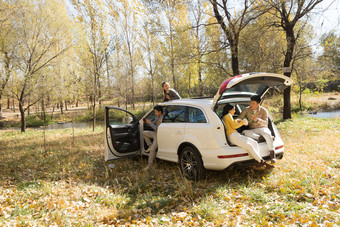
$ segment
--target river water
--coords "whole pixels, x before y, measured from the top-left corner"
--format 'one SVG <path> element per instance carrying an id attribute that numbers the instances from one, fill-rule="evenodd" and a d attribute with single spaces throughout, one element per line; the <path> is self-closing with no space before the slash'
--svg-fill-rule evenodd
<path id="1" fill-rule="evenodd" d="M 304 115 L 306 116 L 318 118 L 339 118 L 340 116 L 340 111 L 337 111 L 333 112 L 324 112 L 310 113 Z"/>
<path id="2" fill-rule="evenodd" d="M 49 125 L 45 128 L 49 130 L 54 129 L 58 129 L 75 128 L 92 128 L 93 126 L 93 122 L 77 122 L 71 123 L 73 122 L 69 122 L 65 123 L 61 123 Z M 96 127 L 98 126 L 103 127 L 104 125 L 104 121 L 97 121 L 96 123 Z"/>

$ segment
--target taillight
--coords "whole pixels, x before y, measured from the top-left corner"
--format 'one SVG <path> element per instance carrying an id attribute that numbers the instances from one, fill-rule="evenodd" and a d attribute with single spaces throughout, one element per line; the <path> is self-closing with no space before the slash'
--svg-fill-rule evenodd
<path id="1" fill-rule="evenodd" d="M 243 154 L 229 155 L 218 156 L 219 159 L 232 158 L 242 157 L 250 155 L 247 153 L 243 153 Z"/>
<path id="2" fill-rule="evenodd" d="M 284 148 L 284 145 L 276 147 L 275 146 L 275 150 L 276 150 Z"/>

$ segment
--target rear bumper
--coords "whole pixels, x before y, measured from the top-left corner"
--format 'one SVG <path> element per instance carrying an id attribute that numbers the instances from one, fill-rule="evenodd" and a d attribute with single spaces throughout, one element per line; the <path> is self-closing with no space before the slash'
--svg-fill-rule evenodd
<path id="1" fill-rule="evenodd" d="M 252 166 L 258 163 L 255 159 L 251 159 L 253 160 L 239 161 L 235 162 L 227 167 L 226 169 L 230 170 L 235 169 L 241 168 L 243 167 Z M 284 153 L 283 151 L 279 153 L 276 153 L 276 158 L 278 159 L 282 159 L 283 157 L 283 153 Z M 265 160 L 268 161 L 270 160 L 270 156 L 261 157 Z"/>
<path id="2" fill-rule="evenodd" d="M 239 147 L 232 147 L 228 146 L 223 149 L 218 151 L 207 151 L 205 156 L 202 154 L 203 163 L 205 168 L 209 170 L 218 170 L 231 169 L 237 167 L 254 165 L 254 164 L 258 163 L 253 157 L 249 155 L 247 151 Z M 270 160 L 269 151 L 265 143 L 259 144 L 261 157 L 265 160 Z M 275 144 L 275 153 L 277 158 L 280 159 L 283 157 L 284 149 L 283 144 Z"/>

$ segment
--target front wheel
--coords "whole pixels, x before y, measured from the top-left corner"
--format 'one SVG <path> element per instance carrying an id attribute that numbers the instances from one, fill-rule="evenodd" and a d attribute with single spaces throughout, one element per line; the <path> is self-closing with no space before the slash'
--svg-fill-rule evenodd
<path id="1" fill-rule="evenodd" d="M 180 154 L 179 160 L 180 168 L 182 172 L 182 173 L 187 179 L 196 181 L 201 179 L 205 177 L 205 173 L 206 173 L 204 166 L 203 167 L 203 162 L 200 156 L 198 151 L 194 148 L 189 146 L 183 149 Z"/>

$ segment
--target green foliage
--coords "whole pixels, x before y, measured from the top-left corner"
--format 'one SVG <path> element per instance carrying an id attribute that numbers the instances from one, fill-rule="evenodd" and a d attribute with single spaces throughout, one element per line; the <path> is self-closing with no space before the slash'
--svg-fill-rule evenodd
<path id="1" fill-rule="evenodd" d="M 336 78 L 339 76 L 340 72 L 340 36 L 336 35 L 334 31 L 331 31 L 331 32 L 324 34 L 322 38 L 321 39 L 321 45 L 323 48 L 323 54 L 319 57 L 319 61 L 322 65 L 325 70 L 324 71 L 328 74 L 327 78 Z"/>
<path id="2" fill-rule="evenodd" d="M 312 93 L 309 88 L 305 88 L 302 93 L 304 94 L 308 94 Z"/>
<path id="3" fill-rule="evenodd" d="M 46 120 L 44 121 L 41 116 L 33 115 L 31 115 L 26 117 L 26 126 L 29 127 L 38 127 L 46 125 L 44 124 L 48 125 L 49 124 L 54 123 L 50 117 L 51 116 L 46 115 Z"/>

